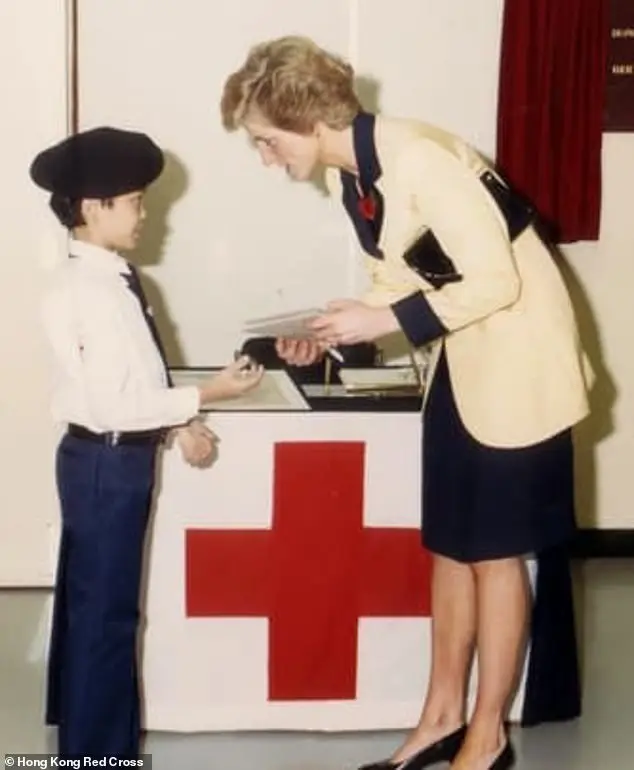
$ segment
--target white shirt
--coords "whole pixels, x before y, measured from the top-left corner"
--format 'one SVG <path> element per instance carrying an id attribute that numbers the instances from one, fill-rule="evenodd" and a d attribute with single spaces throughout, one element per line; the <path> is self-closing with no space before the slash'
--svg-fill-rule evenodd
<path id="1" fill-rule="evenodd" d="M 198 413 L 200 396 L 197 387 L 168 388 L 163 363 L 146 321 L 139 301 L 127 285 L 124 276 L 130 272 L 127 262 L 119 254 L 76 240 L 71 240 L 69 248 L 73 256 L 55 269 L 43 300 L 44 329 L 54 352 L 54 381 L 51 407 L 54 420 L 61 423 L 76 423 L 96 432 L 145 430 L 183 424 Z"/>

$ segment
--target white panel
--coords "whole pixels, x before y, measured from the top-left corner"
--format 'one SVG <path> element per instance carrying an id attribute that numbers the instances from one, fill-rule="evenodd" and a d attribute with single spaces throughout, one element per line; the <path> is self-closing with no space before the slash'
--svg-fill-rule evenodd
<path id="1" fill-rule="evenodd" d="M 318 3 L 299 3 L 294 0 L 248 0 L 220 5 L 202 0 L 170 2 L 151 0 L 81 0 L 81 124 L 84 128 L 106 123 L 146 130 L 173 155 L 167 172 L 149 197 L 150 220 L 139 258 L 153 265 L 148 272 L 161 288 L 162 302 L 156 302 L 160 327 L 167 338 L 170 361 L 181 360 L 176 351 L 179 346 L 188 365 L 216 364 L 230 357 L 238 341 L 242 322 L 251 317 L 318 304 L 349 292 L 348 228 L 341 214 L 315 186 L 291 184 L 280 170 L 264 169 L 242 135 L 227 134 L 221 126 L 219 104 L 224 79 L 243 62 L 250 45 L 270 37 L 299 32 L 340 53 L 347 55 L 349 10 L 341 0 L 322 0 Z M 160 307 L 163 303 L 168 307 L 172 329 Z"/>
<path id="2" fill-rule="evenodd" d="M 148 577 L 147 604 L 148 625 L 144 647 L 144 679 L 147 728 L 156 730 L 297 729 L 345 730 L 407 727 L 414 724 L 419 715 L 430 667 L 429 619 L 415 618 L 359 618 L 357 698 L 350 701 L 269 702 L 267 698 L 268 622 L 264 619 L 184 618 L 185 579 L 184 530 L 189 527 L 244 529 L 270 527 L 273 480 L 272 452 L 276 441 L 364 441 L 371 480 L 365 479 L 364 526 L 419 527 L 419 485 L 412 465 L 402 458 L 416 455 L 420 444 L 420 417 L 417 413 L 401 414 L 229 414 L 208 415 L 209 424 L 222 438 L 218 463 L 207 472 L 187 468 L 176 451 L 165 453 L 162 464 L 162 489 L 153 526 Z M 516 710 L 523 701 L 523 687 L 516 702 Z"/>
<path id="3" fill-rule="evenodd" d="M 430 675 L 431 655 L 431 621 L 427 618 L 363 618 L 359 624 L 359 659 L 357 696 L 360 701 L 383 703 L 398 702 L 411 704 L 411 711 L 408 723 L 413 725 L 418 718 Z"/>
<path id="4" fill-rule="evenodd" d="M 40 293 L 44 272 L 41 268 L 57 261 L 66 236 L 47 207 L 47 198 L 29 179 L 28 168 L 36 153 L 66 133 L 66 47 L 64 3 L 47 0 L 0 2 L 0 93 L 2 97 L 2 169 L 0 249 L 0 349 L 4 375 L 0 391 L 0 465 L 2 480 L 0 488 L 0 585 L 51 585 L 57 541 L 58 509 L 53 479 L 55 437 L 48 411 L 48 359 L 39 318 Z"/>
<path id="5" fill-rule="evenodd" d="M 600 242 L 576 244 L 564 248 L 569 264 L 567 276 L 580 320 L 583 339 L 591 355 L 597 378 L 591 400 L 592 414 L 577 430 L 577 498 L 582 527 L 634 529 L 634 507 L 631 502 L 632 458 L 634 454 L 634 358 L 632 354 L 632 330 L 634 326 L 634 305 L 631 298 L 631 289 L 634 284 L 634 231 L 632 224 L 632 180 L 634 173 L 634 133 L 605 134 L 603 146 L 603 198 L 601 236 Z"/>
<path id="6" fill-rule="evenodd" d="M 379 107 L 382 112 L 402 117 L 412 117 L 437 124 L 470 140 L 482 151 L 490 155 L 494 153 L 500 37 L 500 21 L 504 0 L 488 0 L 484 3 L 461 0 L 362 0 L 359 5 L 359 74 L 369 81 L 378 81 L 377 87 L 366 87 L 370 107 Z"/>
<path id="7" fill-rule="evenodd" d="M 390 437 L 390 441 L 373 440 L 368 443 L 366 453 L 366 497 L 364 519 L 366 526 L 372 527 L 393 526 L 418 529 L 421 524 L 421 450 L 422 417 L 417 414 L 394 414 L 383 417 L 377 425 L 377 430 L 384 430 Z M 386 483 L 386 479 L 399 480 L 393 484 Z M 407 446 L 407 452 L 398 450 Z"/>

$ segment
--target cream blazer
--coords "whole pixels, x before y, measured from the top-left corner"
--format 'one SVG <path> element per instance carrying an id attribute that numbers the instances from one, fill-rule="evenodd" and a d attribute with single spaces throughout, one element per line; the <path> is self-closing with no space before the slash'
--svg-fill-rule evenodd
<path id="1" fill-rule="evenodd" d="M 531 226 L 511 244 L 503 217 L 478 176 L 490 167 L 475 150 L 458 138 L 435 127 L 418 122 L 378 117 L 373 134 L 382 173 L 376 184 L 384 199 L 384 218 L 379 244 L 385 258 L 377 259 L 362 252 L 373 285 L 363 300 L 375 306 L 398 305 L 399 300 L 418 292 L 422 314 L 432 313 L 449 332 L 433 343 L 428 385 L 432 379 L 443 340 L 456 404 L 465 428 L 482 444 L 503 449 L 535 444 L 577 423 L 589 412 L 588 395 L 594 376 L 580 343 L 576 322 L 568 294 L 554 259 Z M 401 255 L 429 227 L 464 278 L 437 290 L 406 265 Z M 329 169 L 326 175 L 331 194 L 341 197 L 342 186 L 338 169 Z M 411 340 L 414 329 L 402 329 Z"/>

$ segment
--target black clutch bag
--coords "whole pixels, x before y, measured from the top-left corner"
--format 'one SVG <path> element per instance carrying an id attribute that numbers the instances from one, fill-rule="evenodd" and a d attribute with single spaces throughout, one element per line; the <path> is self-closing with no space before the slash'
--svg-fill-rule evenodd
<path id="1" fill-rule="evenodd" d="M 403 256 L 405 263 L 415 272 L 437 290 L 445 285 L 463 280 L 463 276 L 457 270 L 451 259 L 443 249 L 431 229 L 428 229 L 409 247 Z M 532 206 L 491 172 L 486 171 L 479 177 L 481 182 L 494 200 L 506 222 L 511 243 L 528 227 L 536 221 L 536 211 Z"/>
<path id="2" fill-rule="evenodd" d="M 403 257 L 407 265 L 422 278 L 429 283 L 436 289 L 440 289 L 446 284 L 460 281 L 464 278 L 456 269 L 454 264 L 444 250 L 431 230 L 427 230 L 408 248 Z"/>

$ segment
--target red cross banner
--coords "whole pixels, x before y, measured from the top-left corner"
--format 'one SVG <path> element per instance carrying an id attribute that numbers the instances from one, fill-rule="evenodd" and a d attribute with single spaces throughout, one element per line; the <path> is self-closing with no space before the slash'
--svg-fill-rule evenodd
<path id="1" fill-rule="evenodd" d="M 268 697 L 270 701 L 352 700 L 357 693 L 357 656 L 360 619 L 374 617 L 428 617 L 430 613 L 430 557 L 421 547 L 419 532 L 413 529 L 363 527 L 365 448 L 364 442 L 295 441 L 275 443 L 272 487 L 273 501 L 271 528 L 264 532 L 191 529 L 186 532 L 186 617 L 260 617 L 268 619 Z"/>
<path id="2" fill-rule="evenodd" d="M 206 730 L 301 729 L 329 730 L 398 728 L 416 722 L 430 666 L 430 555 L 422 548 L 420 536 L 420 414 L 221 413 L 209 416 L 210 425 L 222 437 L 218 460 L 209 471 L 186 467 L 176 450 L 166 451 L 162 460 L 158 501 L 152 524 L 143 651 L 145 722 L 147 729 L 190 731 Z M 523 697 L 521 687 L 515 708 L 520 710 Z"/>

